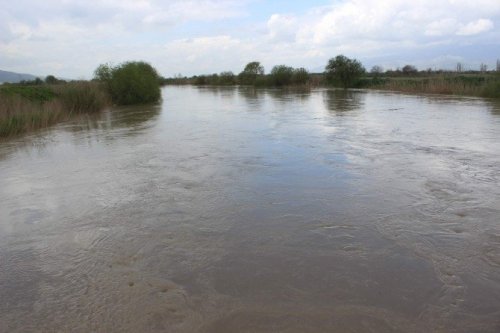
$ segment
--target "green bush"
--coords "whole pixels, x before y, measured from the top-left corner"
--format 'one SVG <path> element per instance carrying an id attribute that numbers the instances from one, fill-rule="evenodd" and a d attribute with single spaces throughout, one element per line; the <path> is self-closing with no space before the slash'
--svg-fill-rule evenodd
<path id="1" fill-rule="evenodd" d="M 152 103 L 156 102 L 161 98 L 160 83 L 160 79 L 156 70 L 149 64 L 145 62 L 140 61 L 136 62 L 126 62 L 115 67 L 105 64 L 98 67 L 95 72 L 95 79 L 106 83 L 113 102 L 122 105 Z"/>
<path id="2" fill-rule="evenodd" d="M 272 85 L 272 83 L 270 81 L 269 76 L 261 75 L 263 76 L 257 76 L 254 81 L 253 84 L 255 87 L 267 87 Z"/>
<path id="3" fill-rule="evenodd" d="M 292 79 L 293 84 L 298 85 L 302 85 L 306 84 L 309 80 L 309 75 L 308 71 L 304 68 L 296 68 L 298 69 L 294 69 Z"/>
<path id="4" fill-rule="evenodd" d="M 270 74 L 270 82 L 275 86 L 282 86 L 289 85 L 292 81 L 292 80 L 294 73 L 294 69 L 291 67 L 284 65 L 279 65 L 274 67 L 273 67 Z"/>
<path id="5" fill-rule="evenodd" d="M 235 76 L 232 71 L 221 72 L 218 78 L 218 84 L 221 85 L 231 85 L 235 84 L 236 81 Z"/>
<path id="6" fill-rule="evenodd" d="M 339 55 L 334 58 L 330 59 L 328 63 L 325 68 L 325 73 L 328 81 L 333 84 L 337 84 L 341 85 L 345 88 L 353 87 L 357 85 L 357 82 L 365 72 L 365 69 L 359 61 L 355 59 L 350 59 L 343 55 Z"/>

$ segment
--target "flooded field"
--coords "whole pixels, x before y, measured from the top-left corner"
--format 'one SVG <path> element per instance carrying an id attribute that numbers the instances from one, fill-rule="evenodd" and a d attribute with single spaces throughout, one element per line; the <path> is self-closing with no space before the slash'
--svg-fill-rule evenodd
<path id="1" fill-rule="evenodd" d="M 238 88 L 166 87 L 163 91 L 163 105 L 111 109 L 93 118 L 81 118 L 44 131 L 0 143 L 0 332 L 448 332 L 500 332 L 500 104 L 481 99 L 414 96 L 364 91 L 319 90 L 304 93 Z"/>

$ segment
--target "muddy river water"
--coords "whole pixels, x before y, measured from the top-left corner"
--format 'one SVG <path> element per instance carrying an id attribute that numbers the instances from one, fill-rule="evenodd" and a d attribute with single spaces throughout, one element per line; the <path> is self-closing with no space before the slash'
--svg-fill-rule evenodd
<path id="1" fill-rule="evenodd" d="M 0 143 L 0 332 L 486 332 L 500 332 L 500 103 L 481 99 L 405 95 L 370 91 L 314 90 L 306 93 L 242 88 L 165 87 L 161 105 L 114 108 L 95 116 L 78 119 L 42 131 Z"/>

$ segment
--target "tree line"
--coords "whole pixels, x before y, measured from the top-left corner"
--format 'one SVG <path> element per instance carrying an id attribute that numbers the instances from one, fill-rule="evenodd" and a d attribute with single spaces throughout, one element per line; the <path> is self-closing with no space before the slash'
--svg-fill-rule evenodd
<path id="1" fill-rule="evenodd" d="M 275 65 L 267 75 L 263 66 L 259 61 L 252 61 L 247 64 L 241 72 L 237 75 L 230 71 L 224 71 L 219 74 L 203 75 L 196 75 L 189 78 L 179 75 L 172 78 L 164 78 L 161 80 L 162 84 L 184 84 L 207 85 L 251 85 L 259 87 L 274 87 L 295 86 L 318 85 L 324 80 L 316 74 L 311 74 L 304 67 L 296 68 L 285 65 Z M 327 81 L 333 84 L 338 84 L 347 88 L 356 84 L 358 80 L 366 71 L 359 61 L 341 55 L 330 60 L 325 71 Z"/>
<path id="2" fill-rule="evenodd" d="M 172 78 L 161 78 L 162 84 L 183 84 L 206 85 L 251 85 L 259 87 L 272 86 L 276 87 L 291 86 L 302 86 L 307 85 L 311 86 L 326 85 L 348 88 L 357 88 L 381 85 L 391 77 L 404 77 L 411 78 L 424 77 L 439 74 L 486 74 L 488 68 L 483 64 L 478 71 L 470 70 L 465 71 L 463 64 L 457 64 L 457 71 L 434 70 L 430 68 L 419 71 L 414 65 L 408 64 L 401 68 L 384 70 L 382 66 L 375 65 L 368 72 L 359 60 L 349 58 L 343 55 L 339 55 L 333 58 L 329 59 L 322 73 L 310 73 L 304 68 L 295 68 L 285 65 L 275 65 L 267 75 L 263 66 L 259 61 L 253 61 L 247 64 L 238 75 L 230 71 L 225 71 L 218 74 L 204 75 L 197 75 L 190 77 L 185 77 L 180 74 Z M 497 72 L 500 72 L 500 60 L 497 64 Z"/>

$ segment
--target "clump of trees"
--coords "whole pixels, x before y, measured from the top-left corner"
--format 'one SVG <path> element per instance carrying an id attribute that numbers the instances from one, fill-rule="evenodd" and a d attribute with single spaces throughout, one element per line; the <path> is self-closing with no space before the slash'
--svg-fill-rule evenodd
<path id="1" fill-rule="evenodd" d="M 244 70 L 240 73 L 239 72 L 238 79 L 239 83 L 245 85 L 254 85 L 256 81 L 259 76 L 263 76 L 265 73 L 264 67 L 257 61 L 252 61 L 245 66 Z"/>
<path id="2" fill-rule="evenodd" d="M 327 81 L 332 84 L 337 84 L 342 86 L 345 88 L 356 86 L 362 76 L 365 72 L 365 68 L 363 66 L 359 61 L 355 59 L 351 59 L 343 55 L 339 55 L 334 58 L 331 58 L 328 62 L 325 68 L 325 73 Z"/>
<path id="3" fill-rule="evenodd" d="M 47 75 L 44 81 L 47 84 L 53 85 L 57 84 L 61 84 L 66 83 L 66 82 L 67 81 L 56 78 L 54 75 Z"/>
<path id="4" fill-rule="evenodd" d="M 464 70 L 460 62 L 457 66 L 457 72 L 436 69 L 418 70 L 416 66 L 409 64 L 397 69 L 385 69 L 378 65 L 372 66 L 368 74 L 359 60 L 349 58 L 343 55 L 338 55 L 328 60 L 323 73 L 310 73 L 304 68 L 295 68 L 285 65 L 275 65 L 267 75 L 259 61 L 249 62 L 239 74 L 235 75 L 231 72 L 223 72 L 218 74 L 195 76 L 190 78 L 180 77 L 164 79 L 165 84 L 227 85 L 251 85 L 257 87 L 285 87 L 289 86 L 302 87 L 313 87 L 329 85 L 347 88 L 364 88 L 393 89 L 404 83 L 411 87 L 418 87 L 434 84 L 438 86 L 446 86 L 438 84 L 434 78 L 440 75 L 449 75 L 444 81 L 460 82 L 460 84 L 481 87 L 488 81 L 493 81 L 485 65 L 481 66 L 480 71 Z M 494 92 L 497 88 L 492 86 L 490 90 Z M 500 59 L 497 64 L 500 69 Z"/>
<path id="5" fill-rule="evenodd" d="M 148 63 L 141 61 L 126 62 L 116 66 L 112 66 L 109 64 L 102 64 L 94 71 L 94 79 L 105 84 L 114 103 L 121 105 L 152 103 L 157 102 L 161 98 L 160 83 L 160 77 L 155 69 Z"/>
<path id="6" fill-rule="evenodd" d="M 296 85 L 302 85 L 306 84 L 309 80 L 309 74 L 307 70 L 303 68 L 298 68 L 296 69 L 292 67 L 284 65 L 279 65 L 272 68 L 268 81 L 270 85 L 279 87 L 283 86 Z"/>
<path id="7" fill-rule="evenodd" d="M 45 79 L 42 79 L 38 77 L 33 80 L 22 80 L 18 83 L 13 83 L 15 84 L 27 86 L 34 86 L 47 84 L 45 85 L 51 85 L 62 84 L 67 83 L 67 81 L 60 79 L 59 79 L 52 75 L 48 75 Z"/>
<path id="8" fill-rule="evenodd" d="M 294 71 L 295 70 L 291 67 L 284 65 L 278 65 L 273 67 L 270 74 L 269 81 L 271 85 L 279 87 L 291 84 Z"/>
<path id="9" fill-rule="evenodd" d="M 234 85 L 236 82 L 236 77 L 232 71 L 223 71 L 225 72 L 221 72 L 218 79 L 218 83 L 221 85 Z"/>
<path id="10" fill-rule="evenodd" d="M 265 74 L 264 67 L 257 61 L 252 61 L 245 66 L 243 70 L 236 77 L 232 72 L 228 71 L 218 74 L 194 76 L 189 79 L 184 78 L 180 79 L 167 79 L 163 82 L 178 84 L 185 84 L 186 80 L 190 83 L 197 85 L 233 85 L 237 84 L 244 85 L 251 85 L 261 87 L 279 87 L 295 85 L 296 86 L 309 84 L 310 78 L 310 73 L 304 68 L 295 68 L 284 65 L 280 65 L 274 66 L 268 75 Z"/>
<path id="11" fill-rule="evenodd" d="M 407 76 L 409 76 L 416 75 L 418 72 L 417 68 L 415 66 L 411 65 L 407 64 L 409 65 L 405 65 L 402 69 L 403 74 Z"/>

